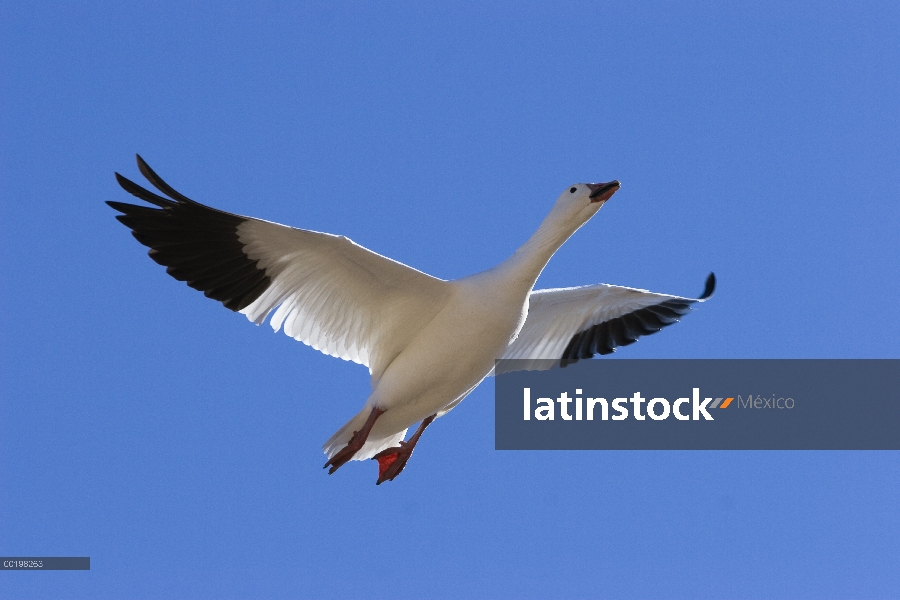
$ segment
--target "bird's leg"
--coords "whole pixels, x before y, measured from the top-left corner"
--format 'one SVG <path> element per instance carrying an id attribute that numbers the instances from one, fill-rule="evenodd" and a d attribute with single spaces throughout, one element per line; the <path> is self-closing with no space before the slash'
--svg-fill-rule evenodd
<path id="1" fill-rule="evenodd" d="M 379 477 L 375 485 L 379 485 L 385 481 L 394 479 L 404 468 L 414 449 L 417 442 L 424 431 L 436 417 L 436 413 L 428 417 L 421 422 L 417 430 L 409 441 L 401 441 L 399 447 L 395 447 L 389 448 L 379 453 L 372 458 L 379 462 Z"/>
<path id="2" fill-rule="evenodd" d="M 330 468 L 329 475 L 334 473 L 338 468 L 353 458 L 353 457 L 364 445 L 376 421 L 385 411 L 374 406 L 366 421 L 360 430 L 354 432 L 346 447 L 341 450 L 329 459 L 323 468 Z"/>

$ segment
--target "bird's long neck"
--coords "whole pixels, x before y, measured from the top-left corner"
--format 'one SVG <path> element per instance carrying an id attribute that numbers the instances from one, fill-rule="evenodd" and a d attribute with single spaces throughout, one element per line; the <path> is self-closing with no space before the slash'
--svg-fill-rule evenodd
<path id="1" fill-rule="evenodd" d="M 545 266 L 553 255 L 561 246 L 584 222 L 574 221 L 554 209 L 547 216 L 535 232 L 512 256 L 497 267 L 509 281 L 510 285 L 523 286 L 530 290 Z"/>

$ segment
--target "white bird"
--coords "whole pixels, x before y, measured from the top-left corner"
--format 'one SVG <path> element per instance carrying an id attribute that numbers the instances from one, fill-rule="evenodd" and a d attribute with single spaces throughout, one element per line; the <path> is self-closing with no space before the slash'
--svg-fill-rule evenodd
<path id="1" fill-rule="evenodd" d="M 326 354 L 369 367 L 372 391 L 363 408 L 323 444 L 331 474 L 349 460 L 378 459 L 379 483 L 395 478 L 403 469 L 425 427 L 460 403 L 493 370 L 496 359 L 554 359 L 563 365 L 598 354 L 606 354 L 673 323 L 711 295 L 716 283 L 711 273 L 701 298 L 693 299 L 604 284 L 573 288 L 532 290 L 539 275 L 555 251 L 620 188 L 619 182 L 574 184 L 564 190 L 536 232 L 511 257 L 492 269 L 453 281 L 438 279 L 367 249 L 345 237 L 293 228 L 267 221 L 223 212 L 190 200 L 170 187 L 137 155 L 138 169 L 165 198 L 149 191 L 116 173 L 116 178 L 125 191 L 159 208 L 108 201 L 139 242 L 150 247 L 149 255 L 171 275 L 260 325 L 271 314 L 270 326 Z M 410 426 L 421 423 L 409 441 L 403 441 Z"/>

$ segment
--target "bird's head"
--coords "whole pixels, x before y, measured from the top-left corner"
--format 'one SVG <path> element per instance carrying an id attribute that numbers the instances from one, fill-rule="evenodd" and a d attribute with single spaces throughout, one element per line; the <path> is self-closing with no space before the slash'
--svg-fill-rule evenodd
<path id="1" fill-rule="evenodd" d="M 620 187 L 620 183 L 614 180 L 606 183 L 583 183 L 575 184 L 564 190 L 558 198 L 554 207 L 554 212 L 561 213 L 576 221 L 580 221 L 579 225 L 590 219 L 599 209 Z"/>

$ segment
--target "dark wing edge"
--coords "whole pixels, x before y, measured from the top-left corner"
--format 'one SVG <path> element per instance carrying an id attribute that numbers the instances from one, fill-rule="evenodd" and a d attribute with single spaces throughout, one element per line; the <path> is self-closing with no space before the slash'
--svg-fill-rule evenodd
<path id="1" fill-rule="evenodd" d="M 160 196 L 116 173 L 116 179 L 123 189 L 134 196 L 159 208 L 109 201 L 105 202 L 121 214 L 115 218 L 132 230 L 132 235 L 142 244 L 150 248 L 148 254 L 156 262 L 166 267 L 169 275 L 204 293 L 207 297 L 221 302 L 232 311 L 239 311 L 253 303 L 271 285 L 271 279 L 255 260 L 251 260 L 244 252 L 244 244 L 240 241 L 237 229 L 247 218 L 211 208 L 196 202 L 179 193 L 160 178 L 139 155 L 135 155 L 139 170 L 154 187 L 168 197 Z"/>
<path id="2" fill-rule="evenodd" d="M 705 301 L 713 295 L 716 285 L 715 273 L 710 273 L 706 280 L 704 291 L 698 299 L 673 298 L 592 326 L 574 335 L 567 346 L 559 362 L 560 367 L 564 367 L 583 359 L 588 359 L 597 354 L 604 355 L 614 353 L 618 347 L 630 345 L 638 340 L 641 336 L 653 334 L 668 326 L 677 322 L 690 311 L 693 304 Z"/>

